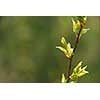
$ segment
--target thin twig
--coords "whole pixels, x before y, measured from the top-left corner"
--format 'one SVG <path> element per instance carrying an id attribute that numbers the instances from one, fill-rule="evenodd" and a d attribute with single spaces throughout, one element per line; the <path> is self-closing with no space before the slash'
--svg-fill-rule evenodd
<path id="1" fill-rule="evenodd" d="M 72 56 L 69 60 L 69 64 L 68 71 L 68 78 L 67 82 L 69 82 L 70 78 L 70 74 L 72 61 Z"/>

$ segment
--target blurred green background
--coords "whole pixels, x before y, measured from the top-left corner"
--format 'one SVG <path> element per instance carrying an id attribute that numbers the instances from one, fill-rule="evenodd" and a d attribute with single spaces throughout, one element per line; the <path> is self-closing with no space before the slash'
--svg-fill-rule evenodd
<path id="1" fill-rule="evenodd" d="M 74 45 L 75 38 L 75 34 L 72 31 L 72 26 L 71 17 L 69 16 L 48 16 L 42 17 L 44 16 L 36 17 L 38 16 L 30 17 L 13 17 L 8 16 L 4 17 L 0 17 L 0 82 L 21 82 L 30 83 L 28 82 L 35 83 L 56 83 L 60 82 L 61 78 L 61 74 L 63 73 L 67 74 L 68 61 L 63 54 L 63 53 L 56 49 L 56 45 L 60 45 L 60 40 L 63 35 L 65 37 L 67 41 L 69 41 Z M 80 60 L 82 60 L 84 65 L 88 65 L 87 71 L 88 69 L 89 73 L 90 74 L 85 76 L 78 81 L 81 83 L 95 83 L 100 82 L 100 59 L 99 55 L 100 43 L 100 17 L 98 16 L 89 16 L 88 19 L 87 24 L 87 28 L 91 29 L 87 34 L 82 37 L 80 42 L 76 51 L 77 55 L 74 57 L 73 64 L 71 65 L 75 66 Z"/>

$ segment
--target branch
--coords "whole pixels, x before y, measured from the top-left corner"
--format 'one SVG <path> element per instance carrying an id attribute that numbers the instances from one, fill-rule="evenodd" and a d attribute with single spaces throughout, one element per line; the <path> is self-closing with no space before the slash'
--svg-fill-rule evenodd
<path id="1" fill-rule="evenodd" d="M 80 38 L 80 35 L 82 30 L 84 26 L 85 25 L 80 24 L 80 29 L 78 33 L 77 34 L 75 44 L 74 51 L 73 49 L 74 55 L 77 48 Z M 74 56 L 73 54 L 69 60 L 68 75 L 67 78 L 68 78 L 67 82 L 69 82 L 70 78 L 71 70 L 72 61 Z"/>

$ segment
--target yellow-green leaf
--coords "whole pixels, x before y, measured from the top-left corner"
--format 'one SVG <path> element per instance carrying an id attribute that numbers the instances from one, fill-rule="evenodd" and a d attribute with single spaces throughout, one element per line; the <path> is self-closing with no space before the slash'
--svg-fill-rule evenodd
<path id="1" fill-rule="evenodd" d="M 81 36 L 87 33 L 90 29 L 88 27 L 87 29 L 83 29 L 81 32 L 80 36 Z"/>
<path id="2" fill-rule="evenodd" d="M 74 31 L 76 35 L 79 31 L 80 29 L 80 21 L 79 20 L 75 21 L 72 17 L 73 29 L 73 33 Z"/>
<path id="3" fill-rule="evenodd" d="M 88 71 L 84 70 L 88 67 L 86 66 L 82 68 L 82 62 L 81 60 L 75 68 L 74 68 L 72 73 L 70 77 L 70 81 L 72 81 L 76 82 L 78 79 L 78 78 L 83 76 L 88 73 Z"/>
<path id="4" fill-rule="evenodd" d="M 63 44 L 64 48 L 67 48 L 67 43 L 64 37 L 61 38 L 61 43 Z"/>
<path id="5" fill-rule="evenodd" d="M 71 44 L 69 42 L 67 45 L 67 50 L 68 54 L 67 52 L 68 55 L 66 55 L 70 58 L 73 54 L 73 48 L 71 48 Z"/>
<path id="6" fill-rule="evenodd" d="M 88 67 L 86 66 L 81 69 L 79 69 L 78 77 L 84 76 L 84 75 L 88 73 L 88 71 L 84 70 Z"/>
<path id="7" fill-rule="evenodd" d="M 62 78 L 61 81 L 62 83 L 66 83 L 67 81 L 64 74 L 62 74 Z"/>
<path id="8" fill-rule="evenodd" d="M 60 50 L 67 56 L 67 52 L 65 48 L 58 46 L 55 47 Z"/>
<path id="9" fill-rule="evenodd" d="M 81 66 L 83 62 L 81 60 L 76 67 L 75 67 L 73 71 L 76 73 L 78 72 L 81 67 Z"/>
<path id="10" fill-rule="evenodd" d="M 63 47 L 59 46 L 56 46 L 56 48 L 60 50 L 65 54 L 67 58 L 71 58 L 71 57 L 74 53 L 73 52 L 73 48 L 71 48 L 71 44 L 69 42 L 68 45 L 64 37 L 62 37 L 61 42 L 63 45 Z"/>

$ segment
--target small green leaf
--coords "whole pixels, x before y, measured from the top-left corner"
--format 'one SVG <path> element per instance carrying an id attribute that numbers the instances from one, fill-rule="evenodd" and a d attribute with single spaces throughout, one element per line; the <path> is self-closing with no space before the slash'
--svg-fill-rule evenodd
<path id="1" fill-rule="evenodd" d="M 86 66 L 82 68 L 82 62 L 81 60 L 75 68 L 74 68 L 72 73 L 70 77 L 70 81 L 77 82 L 78 78 L 83 76 L 88 73 L 88 71 L 84 70 L 88 67 Z"/>
<path id="2" fill-rule="evenodd" d="M 67 45 L 67 53 L 68 51 L 67 56 L 70 58 L 73 54 L 73 48 L 71 48 L 71 44 L 69 42 Z"/>
<path id="3" fill-rule="evenodd" d="M 67 58 L 71 58 L 71 57 L 74 53 L 73 52 L 73 48 L 71 48 L 71 44 L 69 42 L 68 45 L 64 37 L 62 37 L 61 42 L 63 45 L 63 47 L 59 46 L 56 46 L 56 48 L 60 50 L 65 54 Z"/>
<path id="4" fill-rule="evenodd" d="M 75 68 L 74 68 L 73 72 L 77 73 L 81 67 L 81 66 L 83 62 L 81 60 Z"/>
<path id="5" fill-rule="evenodd" d="M 62 74 L 62 78 L 61 81 L 62 83 L 66 83 L 67 81 L 64 74 Z"/>
<path id="6" fill-rule="evenodd" d="M 72 17 L 73 28 L 73 32 L 75 32 L 76 26 L 75 28 L 76 24 L 76 23 Z"/>
<path id="7" fill-rule="evenodd" d="M 75 72 L 73 73 L 76 73 L 78 77 L 84 76 L 84 75 L 88 73 L 88 71 L 84 70 L 88 67 L 86 66 L 82 68 L 82 62 L 83 61 L 79 62 L 79 64 L 75 67 L 73 71 Z"/>
<path id="8" fill-rule="evenodd" d="M 67 48 L 67 43 L 64 37 L 61 38 L 61 43 L 63 44 L 64 48 Z"/>
<path id="9" fill-rule="evenodd" d="M 79 32 L 80 28 L 80 21 L 79 20 L 75 21 L 72 17 L 73 28 L 73 32 L 75 32 L 77 34 Z"/>
<path id="10" fill-rule="evenodd" d="M 83 68 L 79 70 L 78 77 L 84 76 L 84 75 L 88 73 L 88 71 L 84 70 L 88 67 L 87 66 L 83 67 Z"/>
<path id="11" fill-rule="evenodd" d="M 67 52 L 65 48 L 58 46 L 56 46 L 56 48 L 63 52 L 67 57 Z"/>
<path id="12" fill-rule="evenodd" d="M 87 33 L 90 29 L 89 28 L 87 29 L 83 29 L 81 32 L 80 36 L 81 36 Z"/>

